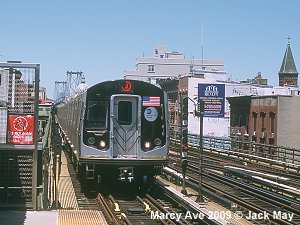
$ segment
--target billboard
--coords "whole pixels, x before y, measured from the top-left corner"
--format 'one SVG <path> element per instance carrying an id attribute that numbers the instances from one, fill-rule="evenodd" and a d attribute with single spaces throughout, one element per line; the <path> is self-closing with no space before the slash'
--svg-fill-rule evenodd
<path id="1" fill-rule="evenodd" d="M 211 84 L 199 83 L 198 86 L 198 98 L 204 101 L 204 117 L 224 117 L 225 99 L 225 84 Z"/>
<path id="2" fill-rule="evenodd" d="M 7 144 L 24 145 L 33 145 L 34 143 L 34 116 L 32 115 L 8 115 L 7 128 Z"/>

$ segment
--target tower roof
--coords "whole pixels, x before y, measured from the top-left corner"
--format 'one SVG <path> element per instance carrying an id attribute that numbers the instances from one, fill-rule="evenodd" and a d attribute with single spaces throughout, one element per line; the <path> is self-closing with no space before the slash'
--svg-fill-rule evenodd
<path id="1" fill-rule="evenodd" d="M 288 43 L 283 60 L 279 73 L 278 73 L 279 75 L 284 74 L 293 74 L 298 75 L 298 74 L 293 57 L 290 45 L 290 41 L 288 41 Z"/>
<path id="2" fill-rule="evenodd" d="M 81 82 L 77 87 L 75 93 L 78 94 L 85 92 L 89 87 L 85 82 L 85 78 L 83 75 Z"/>

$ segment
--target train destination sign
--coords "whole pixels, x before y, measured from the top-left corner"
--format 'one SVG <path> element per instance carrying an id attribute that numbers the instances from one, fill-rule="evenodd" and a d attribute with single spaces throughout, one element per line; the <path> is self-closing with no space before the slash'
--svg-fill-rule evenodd
<path id="1" fill-rule="evenodd" d="M 224 117 L 225 97 L 225 85 L 223 84 L 207 84 L 199 83 L 198 86 L 198 98 L 204 101 L 204 117 Z"/>
<path id="2" fill-rule="evenodd" d="M 9 115 L 8 117 L 7 138 L 7 144 L 24 145 L 30 145 L 34 144 L 34 116 L 32 115 Z"/>

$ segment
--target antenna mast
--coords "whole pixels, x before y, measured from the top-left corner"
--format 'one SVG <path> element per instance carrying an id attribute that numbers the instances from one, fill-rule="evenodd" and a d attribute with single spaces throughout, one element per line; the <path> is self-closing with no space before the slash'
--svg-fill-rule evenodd
<path id="1" fill-rule="evenodd" d="M 203 35 L 204 37 L 203 30 L 203 23 L 202 21 L 201 26 L 202 39 L 201 46 L 202 46 L 201 49 L 202 65 L 202 69 L 204 69 L 203 60 L 204 62 L 204 40 Z"/>

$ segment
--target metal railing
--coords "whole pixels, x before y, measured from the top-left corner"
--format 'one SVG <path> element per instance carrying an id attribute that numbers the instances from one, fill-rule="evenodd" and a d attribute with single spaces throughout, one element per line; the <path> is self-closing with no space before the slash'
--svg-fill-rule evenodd
<path id="1" fill-rule="evenodd" d="M 242 141 L 232 140 L 228 137 L 228 138 L 215 137 L 209 136 L 203 136 L 203 148 L 213 149 L 224 150 L 242 153 L 251 155 L 284 162 L 285 163 L 289 163 L 293 164 L 300 165 L 300 149 L 296 148 L 293 148 L 285 146 L 279 146 L 259 143 L 246 141 Z M 189 144 L 195 146 L 199 146 L 199 135 L 188 134 L 188 138 Z M 172 130 L 174 131 L 170 131 L 170 137 L 175 140 L 180 140 L 180 132 Z"/>

